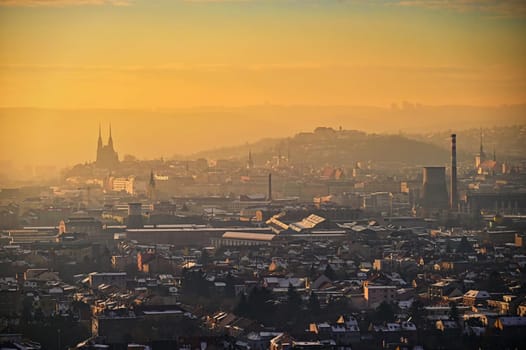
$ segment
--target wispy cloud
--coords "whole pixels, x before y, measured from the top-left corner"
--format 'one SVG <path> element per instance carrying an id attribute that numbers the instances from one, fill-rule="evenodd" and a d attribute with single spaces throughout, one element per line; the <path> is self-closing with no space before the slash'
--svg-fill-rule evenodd
<path id="1" fill-rule="evenodd" d="M 526 17 L 526 0 L 331 0 L 338 2 L 356 4 L 362 3 L 379 6 L 385 5 L 389 6 L 416 7 L 431 9 L 436 10 L 442 9 L 460 12 L 477 12 L 490 15 L 508 17 Z M 81 6 L 127 6 L 132 4 L 134 0 L 0 0 L 0 7 L 58 7 Z M 271 2 L 275 3 L 290 2 L 299 4 L 304 3 L 322 3 L 329 0 L 172 0 L 188 3 L 239 3 L 262 2 Z"/>
<path id="2" fill-rule="evenodd" d="M 329 68 L 333 65 L 327 64 L 322 64 L 310 62 L 291 62 L 287 63 L 260 63 L 250 64 L 244 67 L 245 69 L 253 71 L 283 70 L 314 70 L 326 68 Z"/>
<path id="3" fill-rule="evenodd" d="M 522 0 L 402 0 L 395 3 L 400 6 L 411 7 L 420 7 L 430 9 L 444 9 L 459 12 L 476 12 L 490 15 L 510 17 L 526 17 L 526 1 Z"/>
<path id="4" fill-rule="evenodd" d="M 336 2 L 354 4 L 366 4 L 376 6 L 392 6 L 417 7 L 436 10 L 440 9 L 458 12 L 476 12 L 493 16 L 512 17 L 526 17 L 526 0 L 331 0 Z M 190 3 L 222 3 L 245 2 L 272 2 L 276 3 L 285 2 L 293 2 L 298 4 L 305 3 L 321 3 L 331 1 L 329 0 L 179 0 Z"/>
<path id="5" fill-rule="evenodd" d="M 224 3 L 243 2 L 252 2 L 255 0 L 183 0 L 183 2 L 196 3 Z"/>
<path id="6" fill-rule="evenodd" d="M 228 65 L 216 63 L 202 64 L 170 63 L 166 64 L 156 65 L 80 65 L 58 64 L 0 64 L 0 70 L 23 71 L 65 71 L 92 72 L 103 71 L 126 72 L 148 72 L 191 71 L 216 71 L 231 67 Z"/>
<path id="7" fill-rule="evenodd" d="M 56 7 L 79 6 L 98 6 L 102 5 L 117 6 L 127 6 L 131 4 L 131 0 L 0 0 L 0 6 L 9 7 Z"/>
<path id="8" fill-rule="evenodd" d="M 383 72 L 393 71 L 407 73 L 421 73 L 443 75 L 473 75 L 480 74 L 481 70 L 473 67 L 455 66 L 411 66 L 389 65 L 365 65 L 349 64 L 341 62 L 324 63 L 304 62 L 262 63 L 239 64 L 217 63 L 193 63 L 176 62 L 156 65 L 79 65 L 57 64 L 0 64 L 0 71 L 28 71 L 87 72 L 108 71 L 129 73 L 168 72 L 186 72 L 190 71 L 201 72 L 218 72 L 247 71 L 255 72 L 278 71 L 304 71 L 327 70 L 344 71 L 348 70 L 353 71 L 363 71 L 365 70 Z M 488 66 L 483 69 L 489 71 L 500 70 L 499 66 Z"/>

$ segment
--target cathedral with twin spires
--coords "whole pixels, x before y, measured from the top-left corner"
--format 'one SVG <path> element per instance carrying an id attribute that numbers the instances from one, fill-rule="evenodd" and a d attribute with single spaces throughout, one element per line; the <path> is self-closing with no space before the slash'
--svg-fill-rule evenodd
<path id="1" fill-rule="evenodd" d="M 119 162 L 117 153 L 114 149 L 112 136 L 111 129 L 111 125 L 110 123 L 109 132 L 109 137 L 107 145 L 103 145 L 100 124 L 99 127 L 99 132 L 97 148 L 96 166 L 100 168 L 104 168 L 111 169 L 117 166 Z"/>

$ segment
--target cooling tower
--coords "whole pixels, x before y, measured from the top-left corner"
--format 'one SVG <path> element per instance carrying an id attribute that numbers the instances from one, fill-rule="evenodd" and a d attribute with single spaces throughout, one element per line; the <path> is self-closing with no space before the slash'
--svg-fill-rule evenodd
<path id="1" fill-rule="evenodd" d="M 422 207 L 426 209 L 444 209 L 448 208 L 448 195 L 446 183 L 445 167 L 423 167 L 423 172 Z"/>

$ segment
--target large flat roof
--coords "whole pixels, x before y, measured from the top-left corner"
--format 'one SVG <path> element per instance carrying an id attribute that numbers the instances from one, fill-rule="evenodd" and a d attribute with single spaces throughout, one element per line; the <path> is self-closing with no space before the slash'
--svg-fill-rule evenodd
<path id="1" fill-rule="evenodd" d="M 271 234 L 254 233 L 242 232 L 232 232 L 228 231 L 223 234 L 221 238 L 234 239 L 257 240 L 262 241 L 268 241 L 273 240 L 276 236 L 277 235 Z"/>
<path id="2" fill-rule="evenodd" d="M 138 232 L 143 233 L 168 232 L 177 233 L 182 232 L 180 233 L 187 232 L 216 232 L 227 231 L 225 232 L 234 231 L 240 231 L 247 230 L 259 232 L 271 232 L 271 229 L 267 227 L 261 227 L 263 228 L 257 227 L 251 228 L 245 227 L 230 227 L 226 228 L 210 227 L 204 228 L 150 228 L 130 229 L 126 229 L 126 232 Z"/>

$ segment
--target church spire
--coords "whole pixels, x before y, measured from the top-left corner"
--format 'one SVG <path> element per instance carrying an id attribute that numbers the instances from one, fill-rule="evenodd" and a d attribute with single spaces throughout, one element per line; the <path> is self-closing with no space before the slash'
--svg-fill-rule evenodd
<path id="1" fill-rule="evenodd" d="M 150 174 L 149 187 L 150 185 L 153 189 L 155 186 L 155 178 L 154 173 L 152 168 Z"/>
<path id="2" fill-rule="evenodd" d="M 249 149 L 248 157 L 247 166 L 248 169 L 252 169 L 254 165 L 252 155 L 251 149 Z"/>
<path id="3" fill-rule="evenodd" d="M 147 189 L 147 194 L 150 201 L 154 201 L 155 200 L 156 190 L 155 176 L 153 170 L 154 169 L 151 169 L 150 176 L 150 178 Z"/>
<path id="4" fill-rule="evenodd" d="M 103 147 L 103 145 L 101 133 L 101 126 L 99 122 L 99 132 L 97 146 L 96 162 L 100 162 L 101 158 L 101 154 Z"/>
<path id="5" fill-rule="evenodd" d="M 483 138 L 482 127 L 480 130 L 480 149 L 479 154 L 480 152 L 481 161 L 484 157 L 483 144 Z"/>
<path id="6" fill-rule="evenodd" d="M 112 150 L 113 148 L 113 142 L 112 135 L 111 126 L 111 122 L 109 125 L 109 134 L 108 145 Z"/>
<path id="7" fill-rule="evenodd" d="M 102 141 L 101 129 L 101 125 L 99 122 L 99 126 L 98 143 L 97 148 L 99 151 L 102 147 L 103 146 Z"/>
<path id="8" fill-rule="evenodd" d="M 117 152 L 115 152 L 113 142 L 111 131 L 111 123 L 109 126 L 109 135 L 108 144 L 104 146 L 102 139 L 102 134 L 101 125 L 99 122 L 99 131 L 97 147 L 97 154 L 96 163 L 97 167 L 102 168 L 111 169 L 117 166 L 119 162 Z"/>

